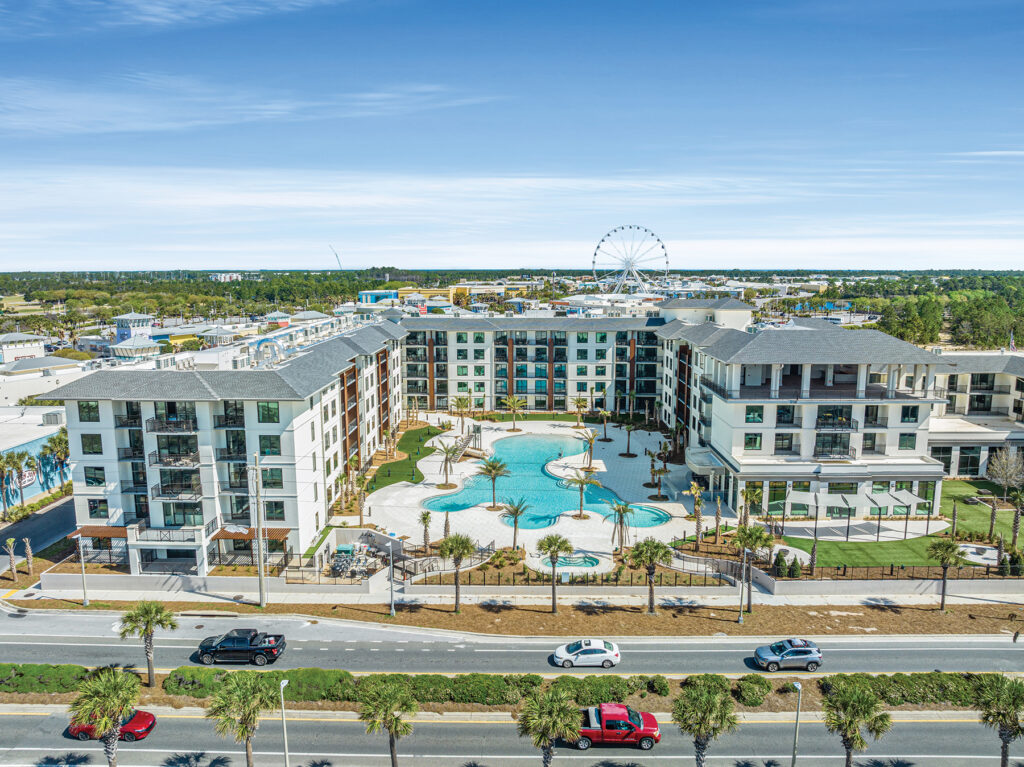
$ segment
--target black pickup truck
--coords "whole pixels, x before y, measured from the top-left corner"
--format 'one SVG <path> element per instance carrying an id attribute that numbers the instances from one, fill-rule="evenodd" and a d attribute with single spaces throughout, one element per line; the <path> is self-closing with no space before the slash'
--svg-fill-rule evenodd
<path id="1" fill-rule="evenodd" d="M 260 666 L 279 658 L 286 648 L 284 634 L 268 634 L 252 629 L 235 629 L 223 635 L 206 638 L 200 643 L 198 653 L 199 661 L 206 666 L 218 661 L 237 662 L 248 662 Z"/>

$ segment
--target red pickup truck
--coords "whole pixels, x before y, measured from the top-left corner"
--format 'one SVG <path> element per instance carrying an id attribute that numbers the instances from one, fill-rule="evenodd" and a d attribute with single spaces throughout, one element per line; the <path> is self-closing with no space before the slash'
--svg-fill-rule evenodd
<path id="1" fill-rule="evenodd" d="M 615 745 L 624 744 L 632 744 L 643 750 L 649 750 L 662 739 L 658 723 L 652 714 L 645 712 L 638 712 L 625 705 L 604 703 L 598 706 L 581 709 L 582 721 L 579 738 L 576 742 L 576 747 L 581 750 L 589 749 L 594 743 Z"/>

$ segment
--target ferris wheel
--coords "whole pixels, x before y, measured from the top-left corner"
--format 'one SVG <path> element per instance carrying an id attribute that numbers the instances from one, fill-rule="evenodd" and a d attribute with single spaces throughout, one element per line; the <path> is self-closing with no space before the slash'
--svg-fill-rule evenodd
<path id="1" fill-rule="evenodd" d="M 668 254 L 663 242 L 650 229 L 637 225 L 624 225 L 611 230 L 600 241 L 594 251 L 592 268 L 595 282 L 613 284 L 612 293 L 619 293 L 631 287 L 638 292 L 648 292 L 651 280 L 667 277 L 669 269 Z"/>

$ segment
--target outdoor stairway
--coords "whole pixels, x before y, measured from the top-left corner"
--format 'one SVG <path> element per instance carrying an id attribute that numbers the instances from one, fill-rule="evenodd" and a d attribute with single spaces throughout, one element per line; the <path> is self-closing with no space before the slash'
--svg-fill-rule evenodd
<path id="1" fill-rule="evenodd" d="M 457 463 L 463 456 L 473 438 L 473 434 L 466 434 L 458 441 L 458 451 L 452 463 Z"/>

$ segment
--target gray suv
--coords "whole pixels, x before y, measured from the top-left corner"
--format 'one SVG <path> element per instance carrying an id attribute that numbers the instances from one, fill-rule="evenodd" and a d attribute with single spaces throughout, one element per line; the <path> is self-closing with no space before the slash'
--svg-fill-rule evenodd
<path id="1" fill-rule="evenodd" d="M 759 667 L 769 672 L 773 672 L 783 669 L 799 668 L 811 672 L 815 671 L 823 662 L 821 650 L 811 641 L 797 638 L 791 638 L 757 648 L 754 654 L 754 659 Z"/>

